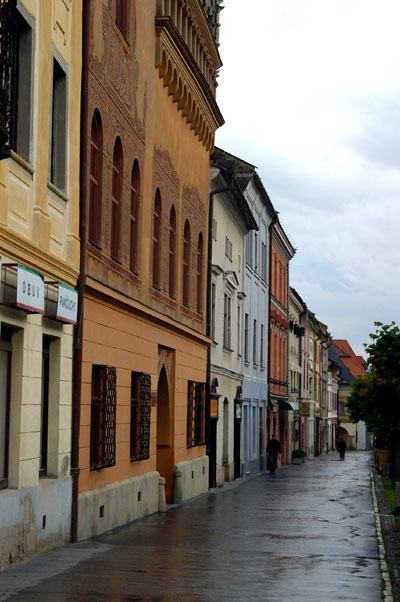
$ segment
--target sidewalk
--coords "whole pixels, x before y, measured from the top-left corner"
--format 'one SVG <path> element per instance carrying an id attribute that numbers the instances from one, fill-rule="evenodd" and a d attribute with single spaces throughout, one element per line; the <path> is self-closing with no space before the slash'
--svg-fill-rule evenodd
<path id="1" fill-rule="evenodd" d="M 375 467 L 373 456 L 372 457 L 372 468 L 375 484 L 376 495 L 379 507 L 382 530 L 388 566 L 392 582 L 393 593 L 395 597 L 396 602 L 400 602 L 400 527 L 391 511 L 385 496 L 380 474 L 378 472 Z"/>

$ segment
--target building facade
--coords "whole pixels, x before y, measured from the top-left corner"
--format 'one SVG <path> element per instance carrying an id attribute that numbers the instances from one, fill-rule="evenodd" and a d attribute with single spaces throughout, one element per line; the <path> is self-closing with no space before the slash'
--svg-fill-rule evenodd
<path id="1" fill-rule="evenodd" d="M 303 385 L 303 358 L 304 328 L 301 324 L 301 316 L 304 310 L 303 302 L 296 290 L 290 287 L 289 300 L 289 397 L 292 407 L 299 408 L 299 412 L 289 411 L 288 416 L 289 420 L 288 431 L 288 460 L 291 461 L 291 452 L 295 449 L 302 448 L 301 435 L 301 419 L 300 415 L 302 410 L 306 413 L 309 408 L 309 404 L 301 409 L 301 396 Z"/>
<path id="2" fill-rule="evenodd" d="M 295 250 L 279 221 L 275 222 L 272 229 L 271 246 L 270 291 L 270 310 L 269 314 L 270 326 L 270 355 L 269 386 L 270 400 L 268 418 L 268 433 L 277 435 L 280 440 L 282 452 L 281 463 L 285 464 L 288 460 L 288 429 L 289 419 L 288 412 L 298 411 L 296 407 L 291 405 L 289 398 L 289 263 L 295 254 Z"/>
<path id="3" fill-rule="evenodd" d="M 215 101 L 216 79 L 221 63 L 217 48 L 219 3 L 190 0 L 184 4 L 176 0 L 129 1 L 125 0 L 101 0 L 84 4 L 84 52 L 81 213 L 85 218 L 81 235 L 84 245 L 81 263 L 80 289 L 83 306 L 76 357 L 79 383 L 75 391 L 74 418 L 80 429 L 74 442 L 73 536 L 83 539 L 163 508 L 165 500 L 179 502 L 208 490 L 208 462 L 205 445 L 205 402 L 207 378 L 206 279 L 208 232 L 209 167 L 215 129 L 224 122 Z"/>
<path id="4" fill-rule="evenodd" d="M 6 0 L 0 3 L 0 65 L 3 82 L 0 101 L 0 119 L 5 129 L 8 147 L 2 150 L 3 159 L 0 163 L 0 253 L 1 257 L 0 318 L 0 569 L 12 563 L 69 541 L 71 521 L 71 441 L 73 328 L 77 313 L 77 293 L 75 289 L 79 271 L 79 155 L 81 72 L 82 1 L 66 2 L 59 0 L 49 3 L 30 0 Z"/>
<path id="5" fill-rule="evenodd" d="M 211 174 L 211 195 L 215 194 L 213 202 L 211 304 L 212 336 L 211 359 L 211 381 L 217 389 L 219 397 L 218 419 L 216 423 L 215 464 L 215 478 L 211 479 L 211 484 L 218 486 L 237 477 L 242 475 L 242 457 L 240 423 L 237 407 L 240 403 L 243 377 L 242 368 L 242 340 L 243 300 L 247 298 L 244 292 L 243 272 L 244 240 L 249 231 L 259 229 L 251 209 L 242 191 L 243 180 L 248 180 L 255 169 L 245 162 L 219 149 L 214 150 Z M 212 427 L 210 429 L 210 449 L 214 448 Z M 210 455 L 210 472 L 214 464 Z"/>
<path id="6" fill-rule="evenodd" d="M 270 254 L 270 232 L 277 215 L 259 176 L 255 173 L 245 186 L 245 193 L 258 229 L 248 233 L 245 242 L 243 288 L 245 297 L 243 306 L 242 343 L 243 398 L 242 411 L 242 470 L 243 476 L 255 473 L 266 469 L 266 454 L 268 399 L 268 364 L 269 360 L 268 313 L 270 286 L 269 260 Z"/>

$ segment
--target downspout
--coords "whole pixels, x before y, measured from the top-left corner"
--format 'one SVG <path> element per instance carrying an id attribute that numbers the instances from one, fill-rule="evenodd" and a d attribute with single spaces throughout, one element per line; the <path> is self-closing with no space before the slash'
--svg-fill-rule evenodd
<path id="1" fill-rule="evenodd" d="M 272 228 L 278 222 L 278 217 L 276 214 L 272 219 L 269 225 L 268 230 L 269 239 L 268 244 L 269 244 L 268 281 L 269 288 L 268 289 L 268 306 L 267 310 L 268 322 L 268 347 L 267 370 L 268 403 L 267 401 L 268 408 L 267 411 L 267 440 L 271 439 L 271 408 L 272 406 L 270 398 L 270 376 L 271 354 L 271 329 L 270 325 L 271 305 L 271 285 L 272 263 Z"/>
<path id="2" fill-rule="evenodd" d="M 81 405 L 82 344 L 82 334 L 84 293 L 86 274 L 86 184 L 87 154 L 86 150 L 87 142 L 88 84 L 88 34 L 90 15 L 90 2 L 83 0 L 82 21 L 82 67 L 81 90 L 81 127 L 80 150 L 80 199 L 79 204 L 80 218 L 79 222 L 80 248 L 80 272 L 77 285 L 78 291 L 78 321 L 74 331 L 73 364 L 73 390 L 72 423 L 71 468 L 72 484 L 71 529 L 71 542 L 77 542 L 78 524 L 79 462 L 80 411 Z"/>

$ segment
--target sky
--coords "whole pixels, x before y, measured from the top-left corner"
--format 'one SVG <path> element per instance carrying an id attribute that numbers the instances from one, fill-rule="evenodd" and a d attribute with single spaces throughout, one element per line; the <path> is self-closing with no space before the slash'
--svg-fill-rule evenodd
<path id="1" fill-rule="evenodd" d="M 229 0 L 224 0 L 220 21 L 220 53 L 223 65 L 220 71 L 217 100 L 226 123 L 216 133 L 216 145 L 255 165 L 286 232 L 297 250 L 290 264 L 290 282 L 319 320 L 326 324 L 333 338 L 347 339 L 356 353 L 366 356 L 363 344 L 370 344 L 375 321 L 400 324 L 400 39 L 399 34 L 400 4 L 397 0 Z"/>

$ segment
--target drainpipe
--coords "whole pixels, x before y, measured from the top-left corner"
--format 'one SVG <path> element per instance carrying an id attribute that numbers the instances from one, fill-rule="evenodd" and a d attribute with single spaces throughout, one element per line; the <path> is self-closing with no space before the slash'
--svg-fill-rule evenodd
<path id="1" fill-rule="evenodd" d="M 278 219 L 278 215 L 275 215 L 269 225 L 268 229 L 269 241 L 269 249 L 268 282 L 269 286 L 268 291 L 268 307 L 267 311 L 268 321 L 268 347 L 267 370 L 268 401 L 267 418 L 267 440 L 269 441 L 271 434 L 271 411 L 272 405 L 270 397 L 270 376 L 271 354 L 271 329 L 270 325 L 271 303 L 271 285 L 272 263 L 272 232 L 273 226 L 277 223 Z"/>
<path id="2" fill-rule="evenodd" d="M 87 153 L 86 151 L 87 139 L 88 87 L 88 47 L 90 12 L 90 3 L 83 0 L 82 19 L 82 52 L 81 105 L 80 170 L 80 199 L 79 203 L 80 219 L 79 233 L 80 237 L 80 272 L 78 280 L 78 321 L 74 331 L 73 364 L 73 390 L 72 423 L 71 467 L 72 485 L 71 530 L 71 541 L 76 543 L 78 531 L 78 511 L 79 459 L 80 413 L 81 403 L 82 346 L 82 331 L 83 315 L 84 293 L 86 274 L 86 190 Z"/>

